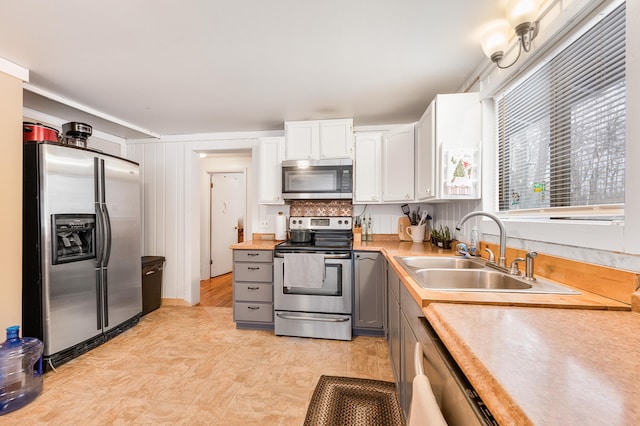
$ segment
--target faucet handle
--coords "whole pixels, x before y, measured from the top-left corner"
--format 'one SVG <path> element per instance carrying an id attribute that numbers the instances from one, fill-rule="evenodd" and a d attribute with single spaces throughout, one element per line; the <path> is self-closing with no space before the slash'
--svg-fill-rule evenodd
<path id="1" fill-rule="evenodd" d="M 524 262 L 525 260 L 525 258 L 519 257 L 514 259 L 513 259 L 510 266 L 510 274 L 515 275 L 519 275 L 520 273 L 518 267 L 518 263 L 520 262 Z"/>
<path id="2" fill-rule="evenodd" d="M 494 263 L 495 263 L 495 257 L 493 252 L 487 247 L 484 250 L 489 253 L 489 258 L 487 262 Z"/>
<path id="3" fill-rule="evenodd" d="M 533 261 L 534 258 L 537 257 L 538 253 L 534 251 L 531 251 L 526 253 L 525 277 L 530 280 L 535 280 L 533 273 L 534 268 Z"/>

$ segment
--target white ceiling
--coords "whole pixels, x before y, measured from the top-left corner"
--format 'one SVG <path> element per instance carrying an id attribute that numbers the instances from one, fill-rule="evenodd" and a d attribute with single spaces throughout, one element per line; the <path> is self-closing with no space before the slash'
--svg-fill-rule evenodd
<path id="1" fill-rule="evenodd" d="M 475 32 L 484 22 L 502 16 L 504 0 L 183 0 L 138 0 L 82 1 L 2 0 L 0 10 L 0 56 L 30 70 L 30 85 L 161 135 L 260 130 L 281 130 L 285 120 L 296 120 L 353 117 L 355 125 L 405 123 L 417 120 L 435 94 L 457 91 L 484 58 Z M 34 94 L 26 94 L 25 106 L 35 109 L 53 108 L 53 104 Z"/>

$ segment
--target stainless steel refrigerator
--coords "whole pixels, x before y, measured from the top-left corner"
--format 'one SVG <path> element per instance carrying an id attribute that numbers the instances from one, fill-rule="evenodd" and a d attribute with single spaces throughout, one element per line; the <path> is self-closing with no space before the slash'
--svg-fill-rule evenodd
<path id="1" fill-rule="evenodd" d="M 138 322 L 142 309 L 140 238 L 140 192 L 139 167 L 137 163 L 91 150 L 57 143 L 24 143 L 23 192 L 23 335 L 41 339 L 44 343 L 44 357 L 50 366 L 58 365 L 102 343 Z"/>

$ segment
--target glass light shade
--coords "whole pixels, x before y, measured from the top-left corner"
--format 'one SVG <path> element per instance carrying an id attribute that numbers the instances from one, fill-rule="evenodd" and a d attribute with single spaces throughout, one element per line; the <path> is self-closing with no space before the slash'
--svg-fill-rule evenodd
<path id="1" fill-rule="evenodd" d="M 535 22 L 538 17 L 539 7 L 539 0 L 508 0 L 506 8 L 507 14 L 507 19 L 511 25 L 514 28 L 521 24 L 529 22 Z"/>
<path id="2" fill-rule="evenodd" d="M 481 38 L 481 44 L 484 54 L 489 58 L 497 52 L 505 52 L 509 45 L 510 26 L 506 20 L 496 20 L 486 25 L 486 27 Z"/>

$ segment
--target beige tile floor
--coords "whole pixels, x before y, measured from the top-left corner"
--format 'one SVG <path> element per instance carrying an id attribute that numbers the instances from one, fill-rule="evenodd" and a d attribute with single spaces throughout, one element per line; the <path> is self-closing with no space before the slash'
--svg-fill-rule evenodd
<path id="1" fill-rule="evenodd" d="M 96 425 L 100 424 L 267 425 L 301 425 L 315 384 L 321 375 L 335 375 L 393 381 L 386 340 L 375 337 L 355 337 L 351 342 L 275 336 L 272 332 L 235 329 L 231 308 L 166 306 L 145 316 L 138 325 L 97 348 L 45 375 L 43 393 L 28 406 L 0 417 L 0 425 Z"/>

